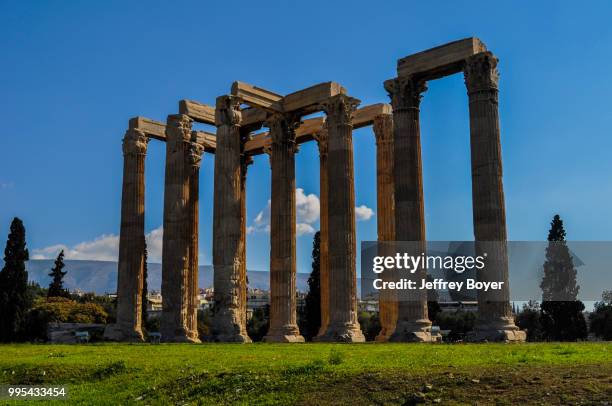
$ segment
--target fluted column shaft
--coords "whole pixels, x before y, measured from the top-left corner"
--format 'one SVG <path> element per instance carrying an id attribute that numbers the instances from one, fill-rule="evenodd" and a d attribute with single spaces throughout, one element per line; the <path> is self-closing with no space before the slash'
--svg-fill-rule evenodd
<path id="1" fill-rule="evenodd" d="M 329 265 L 329 245 L 328 208 L 329 204 L 328 177 L 328 134 L 326 124 L 316 136 L 319 151 L 320 167 L 320 247 L 319 252 L 320 258 L 319 262 L 320 290 L 321 325 L 317 337 L 324 335 L 327 330 L 330 319 Z"/>
<path id="2" fill-rule="evenodd" d="M 240 280 L 242 285 L 241 294 L 239 301 L 241 307 L 241 311 L 243 315 L 243 322 L 246 327 L 247 321 L 247 301 L 248 287 L 246 282 L 247 280 L 247 270 L 246 247 L 247 228 L 246 197 L 246 181 L 248 166 L 254 162 L 252 156 L 246 155 L 243 150 L 241 157 L 241 186 L 240 195 L 241 227 L 240 236 L 241 258 Z M 243 142 L 247 138 L 243 136 Z"/>
<path id="3" fill-rule="evenodd" d="M 414 255 L 420 255 L 425 249 L 425 227 L 419 114 L 421 95 L 426 89 L 426 83 L 413 77 L 392 79 L 384 84 L 391 98 L 393 110 L 394 137 L 393 135 L 394 154 L 395 240 L 416 242 Z M 397 325 L 390 341 L 431 341 L 430 329 L 431 323 L 428 318 L 427 307 L 427 294 L 424 289 L 410 292 L 402 291 L 398 303 Z M 420 286 L 420 279 L 426 277 L 425 269 L 420 269 L 412 276 Z"/>
<path id="4" fill-rule="evenodd" d="M 190 169 L 188 164 L 190 145 L 192 120 L 188 116 L 179 114 L 168 116 L 166 128 L 166 161 L 164 203 L 162 270 L 162 313 L 160 325 L 162 340 L 169 342 L 189 342 L 194 340 L 189 335 L 189 319 L 190 293 L 189 289 L 191 230 L 189 207 L 190 177 Z"/>
<path id="5" fill-rule="evenodd" d="M 189 234 L 190 239 L 189 254 L 189 262 L 188 289 L 189 294 L 188 301 L 188 335 L 191 340 L 195 342 L 199 341 L 199 336 L 197 326 L 197 313 L 199 306 L 199 219 L 199 178 L 202 155 L 205 148 L 194 139 L 195 133 L 192 133 L 192 139 L 189 146 L 189 200 L 188 204 L 190 229 Z"/>
<path id="6" fill-rule="evenodd" d="M 503 290 L 491 293 L 478 290 L 478 319 L 472 339 L 481 340 L 524 341 L 524 333 L 515 326 L 509 300 L 508 277 L 508 260 L 506 242 L 507 238 L 504 194 L 502 176 L 502 163 L 498 103 L 498 82 L 497 59 L 489 52 L 484 52 L 467 59 L 464 71 L 469 100 L 473 213 L 474 231 L 478 255 L 487 254 L 486 267 L 477 275 L 480 281 L 503 281 Z"/>
<path id="7" fill-rule="evenodd" d="M 214 295 L 215 299 L 213 323 L 213 335 L 217 341 L 230 342 L 250 342 L 246 329 L 246 304 L 242 301 L 245 296 L 246 282 L 243 277 L 243 240 L 241 236 L 242 223 L 241 160 L 241 142 L 240 126 L 241 122 L 240 99 L 233 96 L 222 96 L 217 98 L 216 111 L 217 136 L 216 141 L 214 185 L 213 252 L 214 280 Z"/>
<path id="8" fill-rule="evenodd" d="M 270 328 L 263 341 L 274 342 L 293 342 L 304 341 L 297 326 L 296 305 L 296 212 L 295 189 L 295 153 L 297 149 L 295 135 L 296 119 L 283 114 L 272 114 L 267 121 L 272 140 L 270 155 L 271 169 L 271 211 L 270 234 L 271 238 L 270 267 Z"/>
<path id="9" fill-rule="evenodd" d="M 126 132 L 123 142 L 124 165 L 123 174 L 120 237 L 119 246 L 117 300 L 117 323 L 115 331 L 108 338 L 121 341 L 143 340 L 143 335 L 141 327 L 141 315 L 143 280 L 144 248 L 145 236 L 144 232 L 145 158 L 147 149 L 148 139 L 144 133 L 135 129 L 130 129 Z"/>
<path id="10" fill-rule="evenodd" d="M 378 242 L 394 241 L 395 218 L 394 213 L 393 142 L 393 118 L 391 114 L 385 114 L 375 117 L 373 127 L 376 140 L 377 197 L 377 220 Z M 386 341 L 394 331 L 397 319 L 397 299 L 392 290 L 382 290 L 379 297 L 379 315 L 381 326 L 381 331 L 375 341 Z M 383 280 L 391 280 L 390 273 L 384 272 L 382 276 Z M 382 245 L 378 248 L 385 251 L 386 246 Z M 379 252 L 379 255 L 386 255 L 385 252 Z"/>
<path id="11" fill-rule="evenodd" d="M 329 98 L 323 107 L 327 114 L 328 146 L 328 190 L 333 192 L 328 195 L 329 262 L 330 320 L 326 333 L 319 338 L 323 341 L 361 342 L 365 340 L 360 328 L 357 315 L 356 265 L 355 214 L 354 173 L 352 135 L 352 114 L 359 101 L 342 94 Z"/>

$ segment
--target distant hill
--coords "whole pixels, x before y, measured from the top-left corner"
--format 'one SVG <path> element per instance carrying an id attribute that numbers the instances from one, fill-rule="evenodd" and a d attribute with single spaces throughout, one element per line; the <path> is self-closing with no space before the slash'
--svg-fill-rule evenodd
<path id="1" fill-rule="evenodd" d="M 77 288 L 86 292 L 94 292 L 101 294 L 115 292 L 117 280 L 117 263 L 110 261 L 66 260 L 64 269 L 67 273 L 64 279 L 66 287 L 71 290 Z M 26 265 L 30 280 L 38 283 L 45 288 L 51 280 L 48 274 L 53 266 L 55 260 L 29 260 Z M 248 270 L 249 287 L 269 290 L 269 272 Z M 148 285 L 150 290 L 161 290 L 161 263 L 148 263 Z M 212 287 L 213 281 L 212 265 L 199 266 L 199 284 L 201 288 Z M 309 274 L 297 273 L 297 290 L 307 292 L 307 281 Z"/>

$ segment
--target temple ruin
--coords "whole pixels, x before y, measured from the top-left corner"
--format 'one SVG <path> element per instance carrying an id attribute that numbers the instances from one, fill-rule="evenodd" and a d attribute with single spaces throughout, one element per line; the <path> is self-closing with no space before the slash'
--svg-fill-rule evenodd
<path id="1" fill-rule="evenodd" d="M 246 329 L 246 177 L 253 155 L 269 154 L 271 176 L 270 273 L 270 327 L 265 342 L 303 342 L 296 320 L 296 242 L 295 157 L 299 144 L 314 141 L 318 146 L 320 161 L 321 302 L 321 328 L 316 341 L 365 342 L 357 318 L 355 204 L 352 130 L 372 125 L 376 141 L 378 240 L 383 241 L 425 241 L 425 227 L 419 119 L 419 103 L 428 81 L 463 71 L 469 99 L 474 231 L 475 241 L 507 241 L 498 112 L 498 82 L 497 59 L 478 38 L 467 38 L 406 57 L 397 62 L 397 77 L 383 82 L 392 102 L 358 107 L 359 101 L 337 82 L 322 83 L 284 96 L 246 83 L 234 82 L 229 94 L 217 97 L 215 106 L 188 100 L 179 101 L 178 114 L 168 115 L 166 124 L 142 117 L 132 118 L 123 140 L 124 162 L 118 276 L 117 323 L 107 328 L 105 337 L 117 341 L 143 341 L 141 322 L 144 240 L 144 165 L 149 139 L 166 142 L 162 275 L 163 312 L 160 321 L 163 342 L 197 342 L 199 171 L 204 152 L 214 155 L 213 263 L 214 273 L 214 311 L 212 333 L 217 342 L 250 342 Z M 409 301 L 398 301 L 381 295 L 379 308 L 382 329 L 376 341 L 433 341 L 425 296 Z M 526 335 L 514 325 L 506 287 L 506 301 L 493 303 L 484 296 L 478 296 L 479 321 L 470 339 L 477 341 L 524 341 Z M 500 248 L 494 275 L 482 276 L 508 281 L 507 253 Z M 194 122 L 216 126 L 216 134 L 191 129 Z M 303 118 L 321 111 L 325 117 Z"/>

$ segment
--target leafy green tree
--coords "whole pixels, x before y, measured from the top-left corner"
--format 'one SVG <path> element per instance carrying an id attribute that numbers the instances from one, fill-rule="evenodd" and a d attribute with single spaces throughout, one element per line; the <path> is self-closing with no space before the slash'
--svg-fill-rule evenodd
<path id="1" fill-rule="evenodd" d="M 449 330 L 449 334 L 443 339 L 448 342 L 462 341 L 467 333 L 473 330 L 476 318 L 476 313 L 462 310 L 458 310 L 454 312 L 439 312 L 437 315 L 436 322 L 439 326 L 441 330 Z"/>
<path id="2" fill-rule="evenodd" d="M 548 340 L 561 341 L 573 341 L 587 338 L 587 330 L 586 321 L 583 313 L 584 309 L 584 304 L 576 299 L 579 289 L 576 280 L 577 272 L 574 265 L 572 257 L 566 242 L 566 232 L 559 215 L 555 215 L 552 221 L 548 236 L 548 245 L 546 251 L 546 260 L 543 266 L 544 273 L 541 285 L 543 300 L 541 307 L 541 320 L 544 338 Z"/>
<path id="3" fill-rule="evenodd" d="M 379 317 L 378 313 L 363 311 L 358 314 L 358 319 L 362 332 L 366 339 L 366 341 L 374 341 L 375 337 L 379 334 L 381 330 L 381 326 Z"/>
<path id="4" fill-rule="evenodd" d="M 253 313 L 251 318 L 247 322 L 247 332 L 249 336 L 253 342 L 257 342 L 262 341 L 263 337 L 267 334 L 269 327 L 269 305 L 253 309 Z"/>
<path id="5" fill-rule="evenodd" d="M 516 315 L 515 320 L 518 327 L 526 332 L 528 341 L 541 341 L 543 337 L 543 333 L 541 321 L 541 310 L 537 301 L 530 301 L 522 306 L 522 310 L 517 312 Z"/>
<path id="6" fill-rule="evenodd" d="M 197 314 L 197 326 L 199 338 L 202 341 L 211 341 L 212 339 L 211 335 L 212 313 L 210 309 L 198 309 Z"/>
<path id="7" fill-rule="evenodd" d="M 90 323 L 105 324 L 108 320 L 108 315 L 102 306 L 94 303 L 79 303 L 73 300 L 62 297 L 51 297 L 46 300 L 36 303 L 28 313 L 27 322 L 27 338 L 30 340 L 46 340 L 47 328 L 48 324 L 53 322 L 68 323 Z"/>
<path id="8" fill-rule="evenodd" d="M 20 218 L 14 218 L 10 227 L 10 232 L 4 253 L 4 266 L 0 272 L 0 342 L 7 342 L 22 340 L 26 322 L 26 314 L 31 306 L 32 300 L 28 290 L 28 275 L 24 263 L 30 258 L 26 247 L 25 228 Z"/>
<path id="9" fill-rule="evenodd" d="M 612 340 L 612 291 L 605 291 L 602 295 L 602 300 L 596 303 L 594 312 L 591 313 L 589 317 L 590 321 L 590 328 L 592 333 L 599 338 L 606 340 Z"/>
<path id="10" fill-rule="evenodd" d="M 321 300 L 320 291 L 320 232 L 316 232 L 313 239 L 312 260 L 312 270 L 308 280 L 308 292 L 305 298 L 305 305 L 303 309 L 303 314 L 300 319 L 301 323 L 300 330 L 305 339 L 309 341 L 318 334 L 321 324 L 321 308 L 320 304 Z"/>
<path id="11" fill-rule="evenodd" d="M 67 272 L 61 270 L 65 267 L 64 260 L 64 252 L 62 249 L 56 259 L 54 266 L 49 274 L 53 279 L 48 288 L 47 297 L 61 297 L 70 298 L 69 292 L 64 288 L 63 283 L 63 279 Z"/>

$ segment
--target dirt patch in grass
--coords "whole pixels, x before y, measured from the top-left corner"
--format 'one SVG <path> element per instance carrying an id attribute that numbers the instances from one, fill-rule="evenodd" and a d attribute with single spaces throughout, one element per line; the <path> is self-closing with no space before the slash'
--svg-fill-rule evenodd
<path id="1" fill-rule="evenodd" d="M 461 404 L 495 404 L 506 405 L 529 404 L 590 404 L 608 405 L 612 396 L 612 364 L 603 365 L 586 365 L 571 367 L 522 366 L 498 368 L 451 369 L 416 375 L 412 375 L 406 372 L 389 372 L 340 376 L 330 381 L 320 382 L 308 391 L 303 393 L 297 403 L 304 405 L 333 404 L 359 405 L 364 404 L 372 405 Z"/>
<path id="2" fill-rule="evenodd" d="M 498 404 L 505 405 L 528 404 L 604 404 L 612 398 L 612 364 L 562 367 L 527 366 L 474 368 L 469 370 L 456 368 L 450 368 L 430 373 L 412 374 L 406 371 L 388 371 L 372 373 L 347 373 L 322 362 L 314 362 L 301 366 L 268 372 L 256 371 L 201 373 L 193 374 L 149 389 L 133 399 L 148 404 L 246 404 L 357 405 L 475 404 Z"/>

